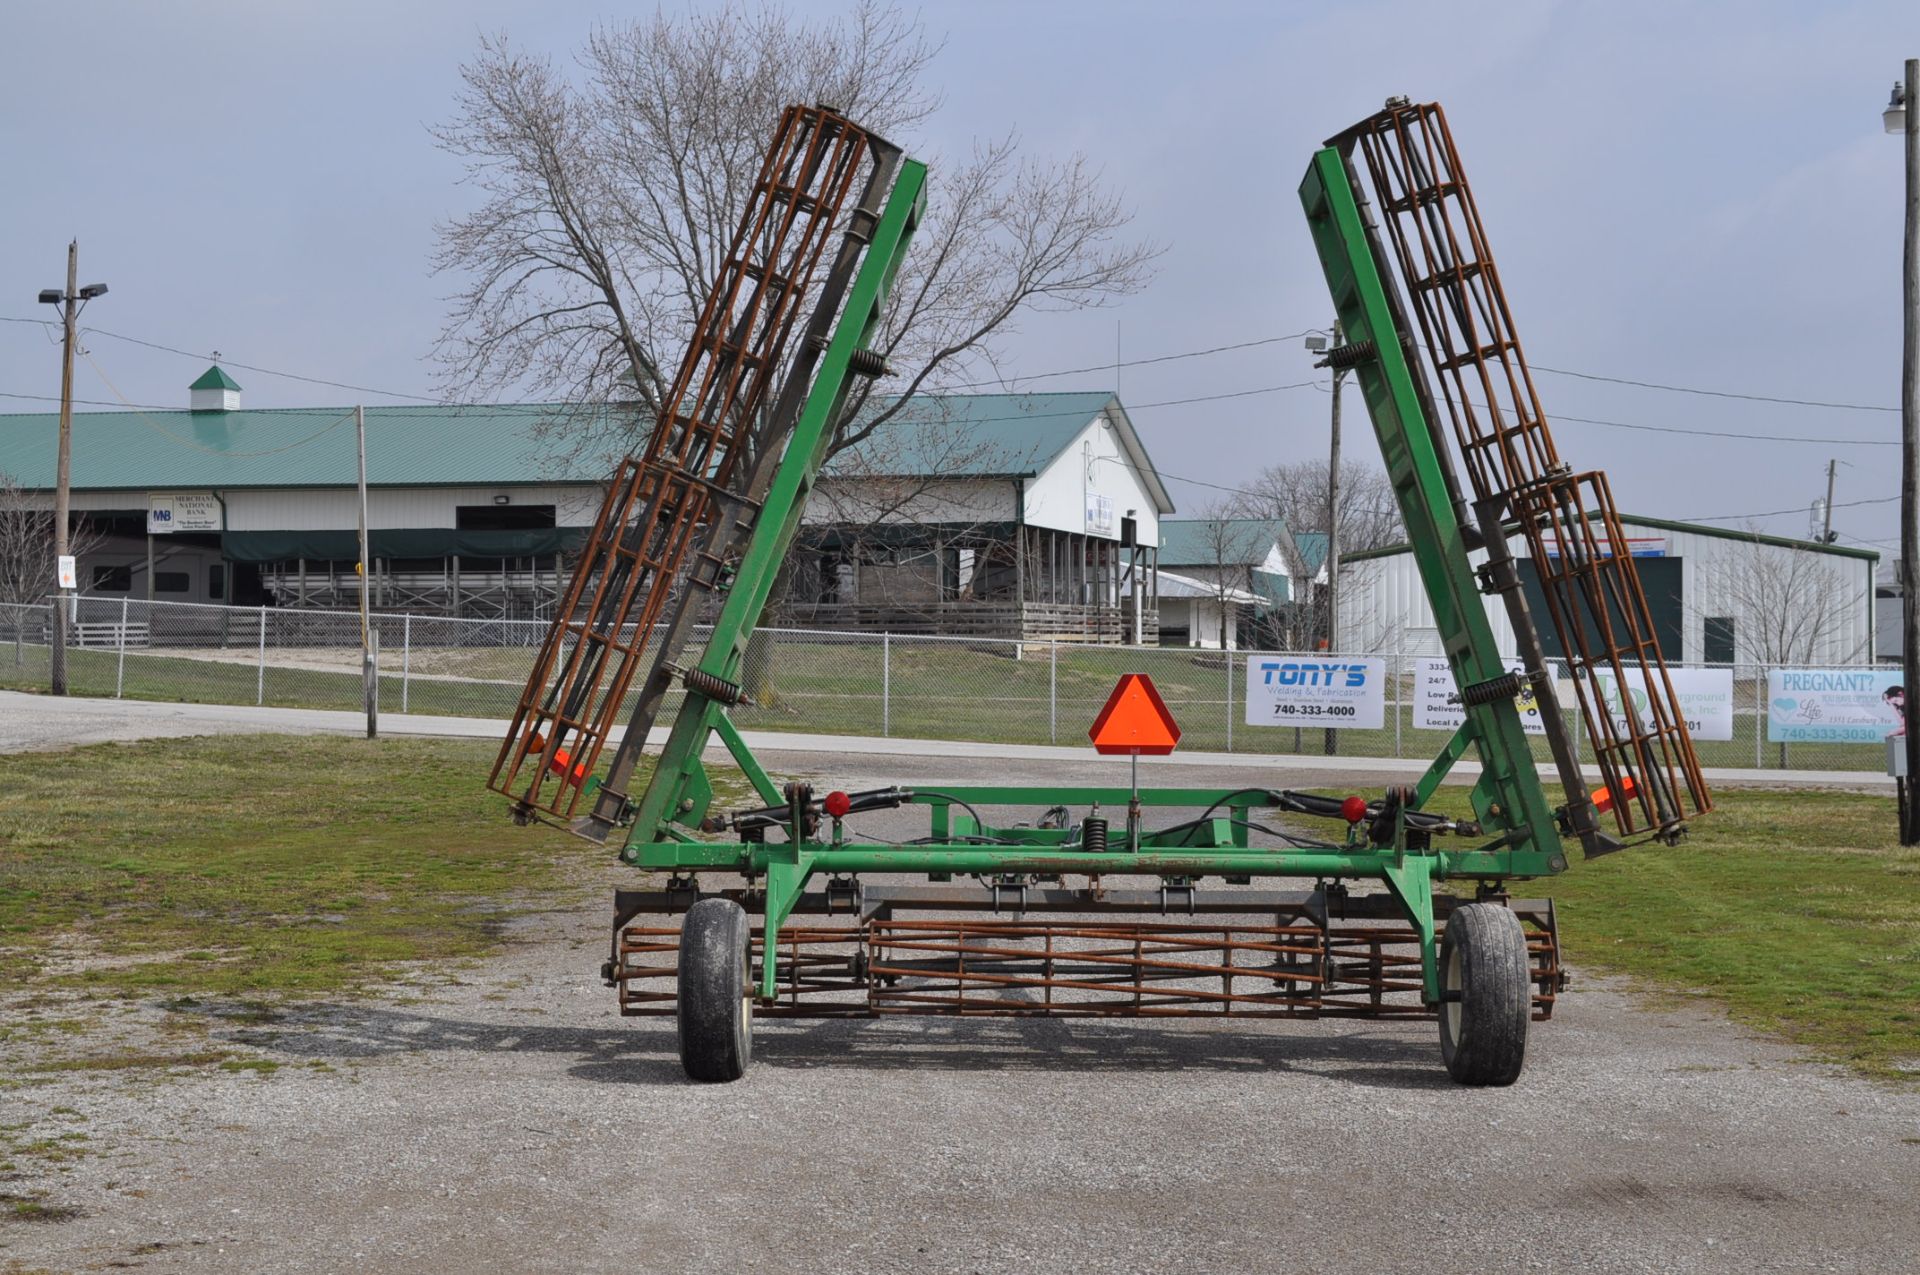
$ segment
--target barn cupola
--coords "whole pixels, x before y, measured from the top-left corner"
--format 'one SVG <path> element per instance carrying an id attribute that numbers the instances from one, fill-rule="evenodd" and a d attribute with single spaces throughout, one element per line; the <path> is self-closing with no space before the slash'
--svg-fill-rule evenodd
<path id="1" fill-rule="evenodd" d="M 217 412 L 234 411 L 240 409 L 240 392 L 242 387 L 215 363 L 190 386 L 190 407 L 193 412 Z"/>

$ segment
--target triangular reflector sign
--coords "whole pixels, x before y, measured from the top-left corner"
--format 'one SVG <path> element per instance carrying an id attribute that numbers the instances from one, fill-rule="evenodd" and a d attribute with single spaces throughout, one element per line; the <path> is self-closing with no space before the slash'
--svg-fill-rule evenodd
<path id="1" fill-rule="evenodd" d="M 1159 755 L 1172 753 L 1182 734 L 1148 675 L 1130 672 L 1121 677 L 1088 734 L 1097 752 L 1104 754 L 1139 755 Z"/>

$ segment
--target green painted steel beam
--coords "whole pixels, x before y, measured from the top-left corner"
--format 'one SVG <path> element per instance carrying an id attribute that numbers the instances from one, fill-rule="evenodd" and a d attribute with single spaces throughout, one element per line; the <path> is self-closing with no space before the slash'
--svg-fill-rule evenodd
<path id="1" fill-rule="evenodd" d="M 748 641 L 763 612 L 776 575 L 799 528 L 804 505 L 827 454 L 850 389 L 850 367 L 855 353 L 867 349 L 877 334 L 889 292 L 924 210 L 927 168 L 922 162 L 902 159 L 832 335 L 816 369 L 812 386 L 755 522 L 733 580 L 697 667 L 722 681 L 737 684 Z M 725 706 L 689 687 L 646 789 L 635 808 L 627 842 L 658 840 L 675 819 L 692 826 L 706 813 L 694 792 L 700 754 L 717 729 L 769 804 L 772 783 L 725 720 Z"/>
<path id="2" fill-rule="evenodd" d="M 1435 437 L 1407 353 L 1413 337 L 1399 328 L 1387 287 L 1388 272 L 1376 258 L 1343 154 L 1330 146 L 1316 153 L 1300 186 L 1300 196 L 1345 337 L 1350 346 L 1371 343 L 1374 352 L 1353 367 L 1378 440 L 1422 583 L 1457 685 L 1462 688 L 1502 677 L 1506 671 L 1476 580 Z M 1503 876 L 1532 877 L 1562 871 L 1566 865 L 1553 810 L 1540 783 L 1528 739 L 1512 699 L 1466 705 L 1464 734 L 1471 740 L 1484 769 L 1472 797 L 1483 824 L 1510 833 Z"/>

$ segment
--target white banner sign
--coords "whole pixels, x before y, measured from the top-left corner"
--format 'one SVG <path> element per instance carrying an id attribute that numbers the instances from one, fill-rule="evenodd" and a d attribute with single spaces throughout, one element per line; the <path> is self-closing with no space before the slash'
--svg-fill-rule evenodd
<path id="1" fill-rule="evenodd" d="M 212 493 L 150 493 L 147 526 L 148 534 L 170 534 L 176 532 L 218 532 L 223 530 L 222 507 Z"/>
<path id="2" fill-rule="evenodd" d="M 1733 675 L 1731 669 L 1670 669 L 1668 673 L 1690 734 L 1694 740 L 1731 740 L 1733 736 Z M 1616 678 L 1611 672 L 1598 672 L 1598 679 L 1603 698 L 1614 717 L 1617 729 L 1626 730 L 1627 721 Z M 1643 674 L 1633 670 L 1627 674 L 1627 685 L 1642 727 L 1651 724 Z"/>
<path id="3" fill-rule="evenodd" d="M 1111 535 L 1114 529 L 1114 503 L 1111 496 L 1092 493 L 1087 493 L 1085 501 L 1085 516 L 1084 529 L 1088 534 Z"/>
<path id="4" fill-rule="evenodd" d="M 1256 726 L 1314 726 L 1380 729 L 1384 721 L 1385 661 L 1374 657 L 1247 656 L 1246 667 L 1246 724 Z"/>
<path id="5" fill-rule="evenodd" d="M 1466 720 L 1464 708 L 1459 702 L 1450 702 L 1458 692 L 1448 662 L 1445 658 L 1422 658 L 1413 661 L 1415 679 L 1413 724 L 1416 729 L 1454 731 Z M 1545 728 L 1530 685 L 1515 700 L 1526 733 L 1544 735 Z M 1524 668 L 1519 659 L 1506 662 L 1507 671 L 1518 673 Z"/>
<path id="6" fill-rule="evenodd" d="M 1768 678 L 1768 741 L 1776 742 L 1875 743 L 1899 730 L 1904 694 L 1902 672 L 1898 667 L 1886 670 L 1770 670 Z"/>
<path id="7" fill-rule="evenodd" d="M 56 562 L 57 570 L 57 584 L 60 589 L 67 590 L 77 589 L 77 558 L 71 555 L 59 555 Z"/>

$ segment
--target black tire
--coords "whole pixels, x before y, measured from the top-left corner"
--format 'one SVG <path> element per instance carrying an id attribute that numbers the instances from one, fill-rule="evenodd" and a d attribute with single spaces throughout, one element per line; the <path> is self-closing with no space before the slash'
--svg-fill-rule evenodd
<path id="1" fill-rule="evenodd" d="M 694 903 L 683 920 L 678 956 L 678 1041 L 683 1070 L 690 1079 L 701 1082 L 731 1082 L 743 1077 L 751 1057 L 751 935 L 746 913 L 737 903 L 725 898 L 707 898 Z"/>
<path id="2" fill-rule="evenodd" d="M 1490 902 L 1455 907 L 1447 923 L 1438 959 L 1442 998 L 1439 1017 L 1443 1060 L 1453 1080 L 1466 1086 L 1503 1086 L 1513 1084 L 1523 1069 L 1532 990 L 1525 933 L 1519 919 L 1506 907 Z"/>

